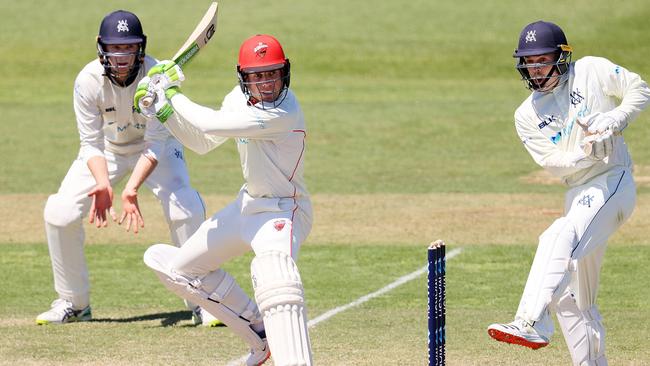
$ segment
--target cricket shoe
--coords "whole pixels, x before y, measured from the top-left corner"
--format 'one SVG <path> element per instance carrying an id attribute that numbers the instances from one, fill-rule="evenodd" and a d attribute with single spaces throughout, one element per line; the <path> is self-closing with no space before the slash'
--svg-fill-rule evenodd
<path id="1" fill-rule="evenodd" d="M 513 322 L 505 324 L 496 323 L 492 324 L 488 327 L 488 334 L 493 338 L 498 341 L 519 345 L 533 349 L 538 349 L 547 346 L 549 342 L 548 338 L 540 334 L 534 327 L 534 326 L 523 320 L 518 319 Z"/>
<path id="2" fill-rule="evenodd" d="M 92 317 L 90 305 L 80 310 L 76 310 L 71 302 L 63 299 L 57 299 L 52 302 L 50 310 L 47 311 L 37 316 L 36 320 L 36 324 L 40 325 L 55 324 L 60 324 L 83 321 L 89 321 Z"/>
<path id="3" fill-rule="evenodd" d="M 216 327 L 225 325 L 224 323 L 205 310 L 200 307 L 196 307 L 192 312 L 192 318 L 194 325 L 200 325 L 210 327 Z"/>
<path id="4" fill-rule="evenodd" d="M 265 363 L 269 359 L 271 355 L 269 346 L 266 338 L 263 338 L 264 345 L 262 349 L 251 349 L 250 354 L 246 361 L 246 366 L 259 366 Z"/>

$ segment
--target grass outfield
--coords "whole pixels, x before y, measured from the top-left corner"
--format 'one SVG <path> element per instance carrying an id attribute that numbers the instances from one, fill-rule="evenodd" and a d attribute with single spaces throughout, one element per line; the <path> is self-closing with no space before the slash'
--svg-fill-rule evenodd
<path id="1" fill-rule="evenodd" d="M 170 295 L 141 261 L 144 245 L 94 245 L 87 248 L 93 291 L 93 322 L 57 326 L 33 326 L 34 315 L 46 307 L 54 294 L 50 288 L 51 275 L 45 245 L 3 245 L 2 266 L 6 282 L 17 285 L 2 287 L 0 314 L 0 364 L 89 364 L 102 365 L 167 364 L 222 365 L 247 353 L 244 344 L 225 328 L 209 329 L 191 326 L 189 311 L 183 311 L 180 299 Z M 496 343 L 487 336 L 486 328 L 489 323 L 509 319 L 513 316 L 533 254 L 529 246 L 495 246 L 464 246 L 461 254 L 448 261 L 447 346 L 449 365 L 480 365 L 484 364 L 521 365 L 524 359 L 528 365 L 569 365 L 568 354 L 562 337 L 559 333 L 549 347 L 536 351 Z M 426 278 L 422 276 L 360 306 L 338 314 L 311 329 L 315 365 L 421 365 L 426 363 Z M 396 279 L 423 267 L 427 263 L 425 246 L 345 246 L 320 243 L 306 246 L 299 256 L 311 318 L 382 288 Z M 641 281 L 630 281 L 630 274 L 642 279 L 650 276 L 647 262 L 650 257 L 650 247 L 616 246 L 609 248 L 605 259 L 599 303 L 608 333 L 607 343 L 610 365 L 644 365 L 650 363 L 650 351 L 640 341 L 647 338 L 647 319 L 650 312 L 650 288 Z M 245 290 L 250 291 L 248 272 L 250 257 L 245 257 L 228 264 L 227 268 L 239 281 Z"/>
<path id="2" fill-rule="evenodd" d="M 292 86 L 302 105 L 309 126 L 306 179 L 314 198 L 315 218 L 314 230 L 299 257 L 311 318 L 377 290 L 426 264 L 425 243 L 440 237 L 463 252 L 448 263 L 448 365 L 570 365 L 568 352 L 560 334 L 547 349 L 532 351 L 493 342 L 485 332 L 489 322 L 510 320 L 514 314 L 539 235 L 561 212 L 563 187 L 540 171 L 518 141 L 513 125 L 513 111 L 528 94 L 513 67 L 512 53 L 522 26 L 539 18 L 561 24 L 575 50 L 574 59 L 589 55 L 605 56 L 649 79 L 650 3 L 644 0 L 538 1 L 381 1 L 359 0 L 245 2 L 221 0 L 216 38 L 188 67 L 182 90 L 196 101 L 215 108 L 236 82 L 234 66 L 240 41 L 255 33 L 273 33 L 281 40 L 292 63 Z M 0 3 L 0 76 L 0 267 L 4 280 L 0 290 L 0 365 L 139 365 L 223 364 L 246 353 L 245 345 L 226 328 L 208 329 L 190 326 L 189 314 L 142 263 L 141 256 L 148 244 L 168 240 L 158 204 L 147 193 L 141 198 L 147 226 L 139 236 L 124 233 L 114 225 L 107 231 L 88 230 L 87 253 L 91 277 L 94 322 L 39 328 L 32 321 L 55 298 L 41 212 L 47 195 L 55 192 L 79 148 L 72 106 L 72 85 L 79 70 L 96 55 L 94 40 L 102 16 L 120 7 L 138 13 L 148 38 L 147 52 L 161 59 L 171 56 L 186 39 L 210 1 L 139 1 L 26 0 Z M 599 302 L 607 331 L 608 357 L 612 365 L 649 365 L 650 307 L 647 225 L 650 215 L 650 112 L 646 112 L 624 132 L 636 165 L 639 199 L 634 217 L 612 238 L 605 258 Z M 423 277 L 320 323 L 312 330 L 314 357 L 317 365 L 422 365 L 426 363 L 426 285 Z M 203 157 L 187 152 L 192 182 L 207 200 L 210 214 L 233 198 L 242 181 L 234 144 L 230 143 Z M 249 292 L 248 255 L 226 266 Z"/>

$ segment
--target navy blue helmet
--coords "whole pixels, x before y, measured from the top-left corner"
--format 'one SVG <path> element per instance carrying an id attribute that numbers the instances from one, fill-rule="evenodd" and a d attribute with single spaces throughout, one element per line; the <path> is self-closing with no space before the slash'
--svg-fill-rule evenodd
<path id="1" fill-rule="evenodd" d="M 564 33 L 560 27 L 553 23 L 540 20 L 527 25 L 520 34 L 517 48 L 514 52 L 513 57 L 518 58 L 516 68 L 521 75 L 523 80 L 529 89 L 534 90 L 545 90 L 544 88 L 551 79 L 558 78 L 565 74 L 568 71 L 572 53 L 572 47 L 568 45 L 567 39 Z M 550 63 L 545 63 L 527 64 L 525 58 L 528 56 L 537 56 L 547 54 L 554 54 L 554 61 Z M 527 70 L 531 67 L 543 67 L 551 65 L 554 66 L 545 77 L 532 78 Z"/>
<path id="2" fill-rule="evenodd" d="M 129 11 L 117 10 L 105 16 L 100 25 L 97 41 L 98 55 L 106 74 L 113 83 L 120 86 L 128 86 L 133 82 L 137 75 L 140 67 L 144 61 L 145 50 L 146 46 L 146 36 L 143 32 L 141 23 L 137 16 Z M 133 63 L 127 66 L 127 77 L 122 81 L 118 81 L 118 75 L 123 67 L 114 62 L 110 62 L 110 57 L 124 57 L 127 56 L 135 56 Z M 128 44 L 139 44 L 139 49 L 136 53 L 109 52 L 105 49 L 107 45 L 126 45 Z"/>

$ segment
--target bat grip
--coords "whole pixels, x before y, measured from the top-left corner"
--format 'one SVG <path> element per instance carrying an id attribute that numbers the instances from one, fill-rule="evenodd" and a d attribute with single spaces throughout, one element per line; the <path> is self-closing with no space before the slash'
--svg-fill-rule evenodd
<path id="1" fill-rule="evenodd" d="M 148 93 L 141 99 L 140 103 L 146 108 L 150 107 L 153 104 L 155 99 L 155 95 L 150 93 Z"/>

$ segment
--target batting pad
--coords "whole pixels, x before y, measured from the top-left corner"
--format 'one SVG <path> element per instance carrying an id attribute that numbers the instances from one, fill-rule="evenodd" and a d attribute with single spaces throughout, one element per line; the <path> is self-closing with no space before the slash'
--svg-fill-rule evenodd
<path id="1" fill-rule="evenodd" d="M 254 258 L 251 264 L 252 278 L 256 301 L 263 316 L 267 338 L 275 364 L 280 366 L 291 365 L 312 365 L 312 355 L 308 332 L 303 285 L 296 265 L 292 258 L 284 252 L 276 251 L 268 251 Z"/>
<path id="2" fill-rule="evenodd" d="M 230 329 L 247 343 L 255 350 L 263 350 L 266 345 L 264 341 L 251 327 L 251 323 L 259 319 L 260 314 L 254 309 L 247 309 L 243 313 L 237 312 L 214 298 L 213 294 L 206 292 L 200 285 L 200 281 L 179 274 L 170 269 L 170 263 L 180 248 L 165 244 L 155 244 L 147 249 L 144 255 L 144 261 L 147 266 L 154 270 L 161 281 L 168 289 L 184 299 L 200 306 L 226 324 Z M 249 318 L 244 318 L 244 315 L 249 315 Z M 215 275 L 220 276 L 221 272 Z"/>
<path id="3" fill-rule="evenodd" d="M 556 314 L 559 323 L 561 327 L 573 361 L 574 365 L 601 366 L 607 366 L 607 361 L 605 354 L 605 331 L 600 314 L 595 304 L 586 310 L 579 310 L 573 294 L 567 290 L 558 302 Z"/>

